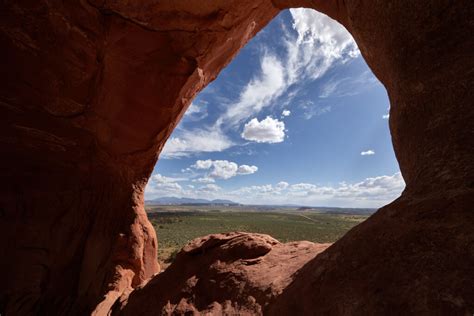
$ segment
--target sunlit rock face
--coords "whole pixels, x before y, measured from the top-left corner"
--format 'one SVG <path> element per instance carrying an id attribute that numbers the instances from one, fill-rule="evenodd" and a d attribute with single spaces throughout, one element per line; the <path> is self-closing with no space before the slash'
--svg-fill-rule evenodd
<path id="1" fill-rule="evenodd" d="M 5 1 L 0 4 L 1 83 L 0 88 L 1 145 L 0 241 L 0 312 L 7 315 L 138 314 L 169 312 L 202 311 L 277 314 L 472 314 L 474 310 L 474 158 L 474 88 L 474 37 L 474 5 L 472 1 L 304 1 L 300 0 L 220 1 L 87 1 L 65 2 L 40 0 L 31 2 Z M 146 282 L 160 270 L 156 260 L 157 239 L 143 209 L 143 189 L 164 144 L 194 96 L 215 77 L 247 41 L 285 7 L 311 6 L 339 21 L 351 32 L 368 64 L 387 89 L 391 102 L 390 124 L 394 148 L 407 186 L 401 198 L 384 208 L 319 255 L 326 246 L 305 244 L 298 258 L 278 263 L 291 249 L 267 236 L 239 234 L 235 237 L 209 237 L 201 244 L 191 245 L 166 272 Z M 208 281 L 223 273 L 229 282 L 219 292 Z M 193 249 L 203 249 L 205 243 L 217 240 L 210 252 L 193 255 Z M 270 275 L 282 281 L 276 285 Z M 206 281 L 193 281 L 193 275 Z"/>
<path id="2" fill-rule="evenodd" d="M 327 248 L 331 244 L 317 244 L 305 241 L 284 244 L 267 235 L 237 232 L 233 233 L 211 235 L 196 239 L 183 248 L 172 265 L 164 272 L 155 277 L 144 287 L 122 297 L 121 304 L 115 304 L 113 312 L 122 315 L 151 315 L 155 313 L 168 314 L 203 313 L 219 315 L 226 314 L 261 314 L 265 308 L 271 304 L 294 279 L 297 271 L 306 263 Z"/>

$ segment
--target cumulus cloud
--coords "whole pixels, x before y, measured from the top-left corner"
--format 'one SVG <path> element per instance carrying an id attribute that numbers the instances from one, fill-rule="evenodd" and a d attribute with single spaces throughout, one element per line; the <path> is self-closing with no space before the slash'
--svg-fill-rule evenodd
<path id="1" fill-rule="evenodd" d="M 230 191 L 224 189 L 213 183 L 208 183 L 202 186 L 196 187 L 188 184 L 184 189 L 178 182 L 183 179 L 166 177 L 159 175 L 154 175 L 148 183 L 145 194 L 148 199 L 159 196 L 171 196 L 202 198 L 224 198 L 247 204 L 293 204 L 317 206 L 373 207 L 379 207 L 390 202 L 399 196 L 405 187 L 405 183 L 400 172 L 394 174 L 370 177 L 358 182 L 350 183 L 343 182 L 337 185 L 321 185 L 310 183 L 300 183 L 290 184 L 284 180 L 274 184 L 270 184 L 246 186 Z"/>
<path id="2" fill-rule="evenodd" d="M 284 141 L 285 133 L 285 126 L 284 122 L 280 121 L 269 116 L 267 116 L 264 120 L 260 121 L 256 118 L 251 120 L 245 124 L 243 131 L 241 135 L 244 139 L 261 143 L 278 143 Z"/>
<path id="3" fill-rule="evenodd" d="M 222 188 L 215 184 L 208 184 L 206 185 L 201 187 L 197 190 L 204 192 L 217 192 L 221 190 L 221 189 Z"/>
<path id="4" fill-rule="evenodd" d="M 185 157 L 202 152 L 217 152 L 225 150 L 234 145 L 232 141 L 219 129 L 214 129 L 210 130 L 204 129 L 198 129 L 196 130 L 189 130 L 181 131 L 177 137 L 172 137 L 167 141 L 161 154 L 161 157 L 167 159 Z"/>
<path id="5" fill-rule="evenodd" d="M 155 183 L 172 183 L 181 181 L 185 181 L 187 180 L 186 178 L 182 178 L 170 177 L 164 176 L 158 173 L 156 174 L 155 174 L 150 177 L 150 181 L 152 181 Z"/>
<path id="6" fill-rule="evenodd" d="M 215 180 L 208 178 L 196 179 L 195 183 L 205 184 L 198 187 L 192 184 L 180 185 L 178 182 L 190 181 L 186 178 L 176 178 L 164 176 L 160 174 L 156 174 L 151 176 L 145 189 L 145 199 L 152 199 L 157 197 L 172 196 L 179 197 L 204 198 L 213 199 L 217 197 L 222 188 L 212 182 Z"/>
<path id="7" fill-rule="evenodd" d="M 238 165 L 237 163 L 226 160 L 209 160 L 198 160 L 190 167 L 197 170 L 209 170 L 205 177 L 196 180 L 196 182 L 201 182 L 206 181 L 210 182 L 209 178 L 210 179 L 228 179 L 234 177 L 238 175 L 247 175 L 252 174 L 258 171 L 258 166 L 242 165 Z"/>
<path id="8" fill-rule="evenodd" d="M 237 174 L 242 175 L 252 174 L 256 172 L 258 169 L 258 167 L 256 166 L 243 165 L 239 166 L 237 170 Z"/>
<path id="9" fill-rule="evenodd" d="M 240 197 L 252 195 L 256 195 L 273 193 L 274 191 L 274 187 L 270 184 L 266 185 L 257 185 L 242 187 L 236 190 L 230 192 L 230 195 L 236 196 L 237 197 L 241 196 Z"/>
<path id="10" fill-rule="evenodd" d="M 213 161 L 209 159 L 207 160 L 197 160 L 191 167 L 195 169 L 201 169 L 199 170 L 206 169 L 210 169 L 212 167 L 213 163 Z"/>
<path id="11" fill-rule="evenodd" d="M 284 117 L 286 117 L 290 116 L 291 112 L 291 111 L 284 109 L 286 110 L 283 110 L 281 115 Z"/>
<path id="12" fill-rule="evenodd" d="M 177 194 L 181 193 L 182 189 L 183 189 L 181 185 L 177 182 L 181 181 L 185 181 L 187 179 L 167 177 L 160 174 L 155 174 L 150 177 L 145 190 L 149 194 Z"/>
<path id="13" fill-rule="evenodd" d="M 405 183 L 400 172 L 398 172 L 391 176 L 386 175 L 382 176 L 367 178 L 360 182 L 353 184 L 342 183 L 334 193 L 335 196 L 341 198 L 367 199 L 378 200 L 389 200 L 397 197 L 405 187 Z"/>
<path id="14" fill-rule="evenodd" d="M 363 151 L 359 154 L 363 156 L 375 155 L 375 151 L 370 149 L 366 151 Z"/>
<path id="15" fill-rule="evenodd" d="M 277 183 L 276 188 L 278 190 L 282 190 L 286 189 L 289 185 L 289 183 L 284 181 L 280 181 L 282 182 Z"/>
<path id="16" fill-rule="evenodd" d="M 371 177 L 359 182 L 353 183 L 347 183 L 343 182 L 336 186 L 325 186 L 309 183 L 303 183 L 289 184 L 286 182 L 280 182 L 275 185 L 270 184 L 255 186 L 242 187 L 238 189 L 227 193 L 227 198 L 234 199 L 244 203 L 273 204 L 282 204 L 287 203 L 317 206 L 335 206 L 358 207 L 379 207 L 393 200 L 399 196 L 405 187 L 405 182 L 399 172 L 392 175 L 386 175 L 375 177 Z"/>
<path id="17" fill-rule="evenodd" d="M 237 175 L 238 167 L 238 165 L 234 162 L 230 162 L 226 160 L 217 160 L 213 161 L 213 168 L 209 174 L 209 176 L 213 178 L 224 179 L 228 179 Z"/>

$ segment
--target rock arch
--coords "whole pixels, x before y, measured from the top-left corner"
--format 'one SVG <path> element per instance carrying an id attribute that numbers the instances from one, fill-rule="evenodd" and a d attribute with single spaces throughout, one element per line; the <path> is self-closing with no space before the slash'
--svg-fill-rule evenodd
<path id="1" fill-rule="evenodd" d="M 474 167 L 473 160 L 474 136 L 473 83 L 474 75 L 474 3 L 468 0 L 452 1 L 301 0 L 215 1 L 115 1 L 81 0 L 76 2 L 39 0 L 35 1 L 3 1 L 0 5 L 1 84 L 0 91 L 1 134 L 0 247 L 0 311 L 7 315 L 109 313 L 132 313 L 142 297 L 150 296 L 156 280 L 129 295 L 130 289 L 139 285 L 159 270 L 155 257 L 157 241 L 143 208 L 143 189 L 164 143 L 196 93 L 212 80 L 246 42 L 262 28 L 282 9 L 300 6 L 314 8 L 338 20 L 353 34 L 366 61 L 387 89 L 391 102 L 390 125 L 395 152 L 407 186 L 401 198 L 380 210 L 377 214 L 299 270 L 291 284 L 264 306 L 257 300 L 246 304 L 269 314 L 332 313 L 336 314 L 437 313 L 465 314 L 474 310 Z M 253 236 L 258 250 L 274 241 Z M 244 305 L 236 301 L 226 307 L 237 310 Z"/>

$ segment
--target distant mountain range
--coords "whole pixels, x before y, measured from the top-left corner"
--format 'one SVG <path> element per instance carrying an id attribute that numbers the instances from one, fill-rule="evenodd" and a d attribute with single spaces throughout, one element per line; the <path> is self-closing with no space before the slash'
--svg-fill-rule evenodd
<path id="1" fill-rule="evenodd" d="M 211 200 L 205 199 L 184 198 L 172 197 L 163 197 L 145 201 L 146 204 L 151 205 L 182 205 L 199 204 L 222 205 L 238 205 L 239 203 L 234 202 L 230 200 L 218 199 Z"/>
<path id="2" fill-rule="evenodd" d="M 150 206 L 155 205 L 157 206 L 162 205 L 206 205 L 237 206 L 250 209 L 257 211 L 271 211 L 288 208 L 293 208 L 297 211 L 302 212 L 314 212 L 332 214 L 364 214 L 369 215 L 374 213 L 377 209 L 373 208 L 352 208 L 330 207 L 321 207 L 303 206 L 295 204 L 269 205 L 244 205 L 230 200 L 220 199 L 210 200 L 206 199 L 184 198 L 172 197 L 162 197 L 145 201 L 145 204 Z"/>

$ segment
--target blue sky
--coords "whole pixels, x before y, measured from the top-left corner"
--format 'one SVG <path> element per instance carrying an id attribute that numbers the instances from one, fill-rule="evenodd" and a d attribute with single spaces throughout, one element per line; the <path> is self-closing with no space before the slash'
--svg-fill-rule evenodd
<path id="1" fill-rule="evenodd" d="M 295 204 L 319 206 L 362 207 L 379 207 L 398 197 L 405 186 L 393 152 L 388 125 L 389 102 L 385 89 L 368 68 L 351 36 L 341 25 L 316 11 L 304 9 L 294 9 L 283 12 L 258 34 L 220 74 L 217 78 L 196 97 L 186 114 L 166 144 L 145 191 L 145 199 L 167 196 L 232 199 L 237 202 L 253 204 Z"/>

